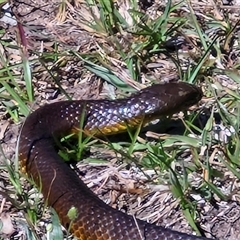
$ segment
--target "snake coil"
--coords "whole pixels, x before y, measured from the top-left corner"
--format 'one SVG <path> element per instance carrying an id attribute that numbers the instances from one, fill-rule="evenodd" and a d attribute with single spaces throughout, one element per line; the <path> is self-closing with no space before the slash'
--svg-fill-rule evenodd
<path id="1" fill-rule="evenodd" d="M 33 179 L 36 184 L 41 190 L 48 205 L 53 207 L 57 213 L 63 226 L 71 231 L 78 239 L 87 240 L 160 240 L 199 240 L 204 238 L 185 234 L 139 220 L 122 212 L 112 208 L 99 199 L 79 178 L 59 156 L 55 148 L 55 143 L 54 139 L 58 138 L 71 132 L 75 132 L 79 130 L 81 116 L 84 115 L 84 125 L 82 130 L 89 134 L 114 134 L 125 131 L 129 127 L 133 128 L 157 118 L 175 113 L 196 103 L 201 99 L 202 93 L 200 89 L 193 85 L 182 82 L 175 83 L 157 84 L 142 90 L 128 98 L 115 100 L 91 100 L 69 101 L 59 102 L 43 106 L 28 116 L 22 128 L 19 143 L 19 159 L 22 171 L 26 172 L 28 176 Z M 74 206 L 77 211 L 77 217 L 72 223 L 68 216 L 68 211 Z"/>

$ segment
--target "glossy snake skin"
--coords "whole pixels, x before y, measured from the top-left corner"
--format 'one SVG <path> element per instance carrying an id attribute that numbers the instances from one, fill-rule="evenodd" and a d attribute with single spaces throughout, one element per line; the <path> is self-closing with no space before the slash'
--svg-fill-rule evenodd
<path id="1" fill-rule="evenodd" d="M 139 240 L 143 239 L 150 240 L 190 240 L 205 239 L 200 237 L 192 236 L 177 232 L 139 220 L 110 207 L 102 201 L 90 190 L 86 186 L 79 178 L 75 172 L 59 157 L 55 148 L 55 139 L 72 132 L 76 132 L 82 130 L 87 134 L 115 134 L 121 132 L 126 131 L 127 126 L 133 128 L 142 123 L 146 123 L 154 119 L 177 112 L 190 106 L 198 102 L 202 98 L 202 93 L 200 89 L 187 83 L 180 82 L 176 83 L 157 84 L 142 90 L 126 99 L 110 100 L 94 100 L 64 101 L 43 106 L 28 116 L 22 128 L 19 143 L 19 159 L 22 171 L 27 173 L 28 177 L 32 178 L 43 194 L 47 204 L 55 209 L 63 226 L 71 231 L 78 239 L 87 240 Z M 77 216 L 75 220 L 71 222 L 68 216 L 68 212 L 73 206 L 77 211 Z M 80 121 L 84 116 L 84 124 L 83 129 L 79 129 Z"/>

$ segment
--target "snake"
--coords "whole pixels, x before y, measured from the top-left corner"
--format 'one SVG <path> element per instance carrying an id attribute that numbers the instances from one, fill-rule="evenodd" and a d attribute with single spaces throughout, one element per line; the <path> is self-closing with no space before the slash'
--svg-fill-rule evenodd
<path id="1" fill-rule="evenodd" d="M 77 239 L 88 240 L 198 240 L 207 238 L 187 234 L 172 230 L 163 226 L 158 226 L 136 218 L 121 211 L 111 207 L 101 200 L 89 189 L 79 177 L 59 155 L 56 148 L 56 139 L 60 139 L 68 134 L 82 131 L 86 136 L 90 134 L 98 136 L 108 135 L 112 135 L 145 125 L 155 119 L 161 119 L 162 117 L 171 115 L 182 110 L 184 110 L 197 103 L 203 96 L 202 90 L 196 86 L 183 81 L 179 82 L 160 83 L 144 88 L 128 97 L 112 100 L 107 99 L 93 100 L 77 100 L 61 101 L 44 105 L 33 112 L 28 116 L 23 124 L 20 134 L 19 140 L 18 151 L 20 170 L 29 178 L 34 181 L 36 185 L 42 193 L 45 201 L 47 205 L 53 207 L 58 215 L 62 225 L 74 235 Z M 74 209 L 75 214 L 73 218 L 69 214 L 70 209 Z"/>

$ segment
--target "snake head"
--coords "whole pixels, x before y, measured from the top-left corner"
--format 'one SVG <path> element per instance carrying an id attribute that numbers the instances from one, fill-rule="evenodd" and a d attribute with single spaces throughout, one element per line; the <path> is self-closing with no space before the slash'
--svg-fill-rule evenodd
<path id="1" fill-rule="evenodd" d="M 184 82 L 171 82 L 169 83 L 161 84 L 157 84 L 146 88 L 137 93 L 134 97 L 135 104 L 137 104 L 137 100 L 141 102 L 140 107 L 143 111 L 142 114 L 146 117 L 155 118 L 170 115 L 185 109 L 197 103 L 202 98 L 203 94 L 200 88 L 194 85 Z"/>

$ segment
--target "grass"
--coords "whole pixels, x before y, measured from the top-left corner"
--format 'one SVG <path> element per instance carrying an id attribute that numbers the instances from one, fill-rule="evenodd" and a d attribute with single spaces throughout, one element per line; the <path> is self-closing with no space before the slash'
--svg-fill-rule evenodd
<path id="1" fill-rule="evenodd" d="M 236 86 L 239 82 L 239 37 L 235 36 L 238 29 L 238 21 L 233 19 L 229 12 L 219 15 L 216 7 L 215 13 L 197 9 L 188 1 L 182 1 L 176 4 L 170 1 L 165 5 L 161 14 L 149 15 L 139 10 L 136 0 L 126 1 L 129 6 L 122 4 L 118 5 L 108 0 L 85 0 L 84 4 L 75 0 L 72 5 L 66 0 L 61 3 L 57 16 L 58 21 L 69 21 L 92 37 L 91 43 L 79 51 L 62 47 L 57 39 L 54 44 L 43 51 L 31 50 L 28 45 L 23 26 L 18 24 L 18 36 L 15 43 L 6 38 L 7 34 L 6 30 L 1 30 L 1 47 L 9 51 L 0 51 L 0 97 L 1 121 L 9 120 L 17 124 L 24 117 L 28 116 L 33 104 L 43 97 L 42 82 L 51 82 L 51 88 L 57 88 L 68 100 L 72 97 L 66 90 L 67 82 L 64 74 L 68 74 L 68 69 L 74 69 L 74 63 L 81 63 L 77 76 L 82 79 L 81 85 L 93 76 L 95 81 L 105 82 L 116 87 L 117 91 L 108 90 L 111 98 L 117 98 L 151 83 L 159 82 L 159 78 L 167 79 L 172 73 L 182 81 L 198 84 L 204 90 L 204 97 L 200 104 L 180 119 L 181 126 L 186 126 L 182 134 L 159 134 L 148 132 L 151 140 L 139 136 L 140 128 L 134 133 L 129 131 L 130 141 L 108 142 L 106 137 L 103 142 L 90 138 L 84 139 L 80 132 L 77 146 L 71 147 L 70 155 L 60 152 L 65 159 L 82 158 L 84 148 L 98 147 L 100 152 L 109 149 L 112 158 L 119 164 L 127 165 L 132 169 L 137 168 L 145 177 L 145 184 L 151 182 L 157 186 L 166 186 L 177 201 L 189 225 L 199 235 L 203 232 L 196 223 L 204 214 L 199 211 L 199 201 L 203 200 L 208 207 L 212 202 L 234 200 L 237 189 L 234 184 L 226 190 L 226 183 L 222 180 L 229 173 L 234 181 L 238 181 L 240 175 L 239 170 L 240 143 L 239 138 L 239 93 Z M 36 226 L 45 213 L 45 207 L 41 201 L 41 197 L 32 198 L 31 186 L 27 185 L 18 173 L 18 164 L 13 165 L 6 155 L 0 169 L 9 175 L 8 183 L 14 194 L 5 189 L 1 194 L 10 201 L 13 206 L 24 214 L 25 226 L 28 231 L 28 239 L 41 239 L 43 233 L 37 233 Z M 62 239 L 62 232 L 57 219 L 54 214 L 51 223 L 45 230 L 47 239 Z M 177 35 L 185 39 L 188 50 L 182 54 L 178 49 L 178 43 L 170 49 L 166 43 Z M 8 52 L 17 50 L 20 57 L 12 61 Z M 216 121 L 220 117 L 224 131 L 216 131 Z M 104 156 L 99 155 L 98 163 L 105 162 Z M 154 177 L 148 174 L 148 171 L 154 172 Z M 204 115 L 206 113 L 206 119 L 199 122 Z M 91 155 L 85 162 L 92 161 Z M 72 78 L 70 73 L 66 79 Z M 231 82 L 226 86 L 226 81 Z"/>

